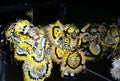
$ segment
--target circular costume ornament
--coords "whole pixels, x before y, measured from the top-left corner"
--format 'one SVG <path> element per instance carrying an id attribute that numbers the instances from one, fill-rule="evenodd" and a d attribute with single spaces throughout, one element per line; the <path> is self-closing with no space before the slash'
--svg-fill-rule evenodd
<path id="1" fill-rule="evenodd" d="M 96 42 L 90 42 L 89 44 L 89 48 L 90 52 L 94 55 L 99 55 L 99 54 L 101 50 L 100 45 L 95 43 Z"/>
<path id="2" fill-rule="evenodd" d="M 46 29 L 48 37 L 50 41 L 53 45 L 59 45 L 60 43 L 58 40 L 62 39 L 60 38 L 63 37 L 63 27 L 62 22 L 61 24 L 58 20 L 55 24 L 51 24 L 50 27 L 49 25 L 47 29 Z"/>
<path id="3" fill-rule="evenodd" d="M 61 69 L 64 74 L 64 72 L 73 73 L 77 73 L 81 71 L 84 64 L 85 64 L 85 59 L 86 61 L 84 54 L 81 50 L 77 50 L 79 51 L 73 52 L 72 51 L 66 52 L 66 53 L 63 57 L 62 62 Z"/>
<path id="4" fill-rule="evenodd" d="M 52 67 L 52 62 L 49 56 L 47 58 L 47 62 L 42 62 L 36 65 L 33 65 L 36 63 L 32 64 L 33 63 L 27 60 L 24 62 L 23 67 L 24 77 L 24 81 L 44 81 L 44 79 L 48 78 L 50 76 Z"/>
<path id="5" fill-rule="evenodd" d="M 57 64 L 61 63 L 63 55 L 65 54 L 65 50 L 61 49 L 61 47 L 59 46 L 52 46 L 51 50 L 51 54 L 53 61 L 59 63 Z"/>

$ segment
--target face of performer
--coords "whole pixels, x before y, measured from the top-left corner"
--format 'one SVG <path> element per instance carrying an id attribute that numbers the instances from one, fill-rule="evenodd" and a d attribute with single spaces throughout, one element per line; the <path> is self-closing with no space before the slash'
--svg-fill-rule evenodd
<path id="1" fill-rule="evenodd" d="M 34 40 L 39 39 L 39 29 L 36 27 L 34 27 L 28 30 L 28 32 L 29 36 L 33 38 Z"/>

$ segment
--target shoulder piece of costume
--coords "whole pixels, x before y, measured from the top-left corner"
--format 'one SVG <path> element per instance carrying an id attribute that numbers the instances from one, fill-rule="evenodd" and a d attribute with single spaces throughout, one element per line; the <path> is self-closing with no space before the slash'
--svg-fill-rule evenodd
<path id="1" fill-rule="evenodd" d="M 108 30 L 104 41 L 103 44 L 104 45 L 108 47 L 116 48 L 118 44 L 120 39 L 119 40 L 119 35 L 118 31 L 115 27 L 113 28 L 113 27 Z"/>
<path id="2" fill-rule="evenodd" d="M 15 32 L 24 32 L 25 28 L 28 27 L 33 26 L 34 25 L 27 20 L 18 20 L 20 21 L 16 22 L 15 28 Z M 29 29 L 30 28 L 28 28 L 28 29 Z"/>
<path id="3" fill-rule="evenodd" d="M 53 61 L 59 64 L 60 63 L 61 63 L 64 53 L 65 55 L 65 50 L 63 48 L 62 50 L 60 46 L 52 46 L 51 50 L 51 54 Z"/>
<path id="4" fill-rule="evenodd" d="M 63 24 L 58 21 L 54 24 L 51 24 L 47 27 L 46 32 L 47 30 L 47 34 L 49 38 L 49 39 L 52 43 L 54 45 L 59 45 L 58 39 L 59 41 L 62 36 L 63 38 L 63 26 L 64 28 Z"/>
<path id="5" fill-rule="evenodd" d="M 14 53 L 15 52 L 14 56 L 18 61 L 22 61 L 26 60 L 28 53 L 29 55 L 31 50 L 32 52 L 32 48 L 31 45 L 28 44 L 24 42 L 20 42 L 20 43 L 16 45 L 15 49 Z"/>
<path id="6" fill-rule="evenodd" d="M 28 32 L 28 30 L 34 25 L 27 20 L 18 20 L 20 21 L 16 22 L 16 24 L 14 28 L 15 32 L 15 33 L 20 39 L 21 40 L 28 40 L 28 36 L 24 35 Z"/>

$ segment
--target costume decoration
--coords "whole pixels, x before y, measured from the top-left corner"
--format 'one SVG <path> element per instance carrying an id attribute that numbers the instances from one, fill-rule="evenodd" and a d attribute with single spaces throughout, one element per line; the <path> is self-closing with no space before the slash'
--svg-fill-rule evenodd
<path id="1" fill-rule="evenodd" d="M 58 64 L 62 62 L 62 58 L 65 53 L 65 50 L 61 49 L 61 47 L 59 46 L 52 46 L 51 51 L 51 56 L 54 62 L 56 62 Z"/>
<path id="2" fill-rule="evenodd" d="M 44 81 L 44 79 L 48 78 L 50 76 L 52 67 L 52 61 L 50 57 L 48 56 L 47 55 L 45 59 L 47 59 L 40 62 L 39 63 L 35 61 L 33 62 L 34 61 L 30 58 L 31 59 L 27 58 L 29 59 L 25 61 L 22 68 L 23 68 L 24 74 L 24 81 Z"/>
<path id="3" fill-rule="evenodd" d="M 100 53 L 100 47 L 97 43 L 96 45 L 95 42 L 91 42 L 89 45 L 89 50 L 90 50 L 92 54 L 97 55 Z"/>
<path id="4" fill-rule="evenodd" d="M 28 44 L 24 42 L 20 42 L 20 43 L 16 45 L 14 53 L 14 56 L 17 60 L 22 61 L 26 60 L 27 55 L 31 53 L 28 51 L 32 50 L 32 47 Z"/>
<path id="5" fill-rule="evenodd" d="M 59 45 L 60 43 L 61 42 L 57 40 L 61 40 L 61 39 L 63 36 L 63 24 L 59 22 L 61 21 L 58 21 L 54 24 L 50 24 L 46 29 L 48 37 L 50 41 L 53 45 Z"/>
<path id="6" fill-rule="evenodd" d="M 61 66 L 61 70 L 63 74 L 60 75 L 64 77 L 63 75 L 67 75 L 65 73 L 69 74 L 69 73 L 73 75 L 80 72 L 81 71 L 82 71 L 84 65 L 86 60 L 84 54 L 85 53 L 80 50 L 74 52 L 70 51 L 66 52 L 67 53 L 63 56 L 63 60 Z"/>

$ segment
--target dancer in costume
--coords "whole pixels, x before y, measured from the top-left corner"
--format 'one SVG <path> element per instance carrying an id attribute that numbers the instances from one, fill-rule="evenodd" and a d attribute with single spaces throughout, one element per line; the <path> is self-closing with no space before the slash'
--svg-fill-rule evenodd
<path id="1" fill-rule="evenodd" d="M 78 52 L 79 47 L 81 43 L 81 39 L 79 39 L 79 29 L 72 24 L 68 24 L 64 25 L 61 23 L 60 22 L 60 21 L 55 22 L 57 23 L 51 24 L 47 27 L 47 32 L 48 38 L 52 44 L 51 50 L 50 54 L 51 53 L 52 60 L 58 64 L 60 64 L 61 70 L 61 76 L 64 77 L 64 75 L 70 74 L 70 76 L 72 76 L 76 73 L 80 72 L 82 68 L 82 67 L 85 63 L 85 59 L 84 54 L 81 50 L 81 53 Z M 71 58 L 71 56 L 75 56 L 73 57 L 78 59 L 77 62 L 78 62 L 75 67 L 75 69 L 73 69 L 74 65 L 74 64 L 72 62 L 72 60 L 73 59 L 69 59 L 69 61 L 68 66 L 65 64 L 68 60 L 67 57 L 68 59 L 69 57 L 70 54 L 70 57 Z M 76 61 L 73 60 L 75 64 Z M 72 53 L 74 54 L 71 55 L 71 53 Z M 70 66 L 71 66 L 73 67 L 68 67 Z M 73 64 L 72 66 L 71 64 L 72 64 Z"/>
<path id="2" fill-rule="evenodd" d="M 64 25 L 58 20 L 56 23 L 52 24 L 49 25 L 46 29 L 46 30 L 48 37 L 49 40 L 52 45 L 50 52 L 50 54 L 52 58 L 52 60 L 58 64 L 60 64 L 62 60 L 62 56 L 64 55 L 64 49 L 62 49 L 62 44 L 64 35 L 63 32 Z"/>
<path id="3" fill-rule="evenodd" d="M 10 41 L 11 46 L 10 44 L 11 48 L 12 50 L 13 48 L 15 60 L 16 59 L 19 61 L 24 61 L 25 60 L 28 53 L 28 50 L 31 50 L 31 47 L 24 41 L 29 40 L 29 38 L 26 33 L 30 28 L 31 26 L 32 28 L 33 24 L 26 20 L 20 20 L 15 23 L 12 23 L 9 27 L 6 32 L 6 37 L 8 41 Z"/>
<path id="4" fill-rule="evenodd" d="M 89 24 L 88 22 L 88 24 L 84 26 L 81 30 L 82 33 L 81 34 L 83 35 L 81 39 L 82 39 L 82 43 L 80 47 L 81 47 L 84 52 L 85 52 L 86 60 L 91 61 L 93 61 L 98 58 L 99 55 L 101 50 L 100 43 L 100 35 L 98 31 L 97 30 L 97 25 L 95 24 L 96 25 L 92 24 Z"/>
<path id="5" fill-rule="evenodd" d="M 25 64 L 23 65 L 23 69 L 25 77 L 25 79 L 24 77 L 25 81 L 44 81 L 44 79 L 49 77 L 51 73 L 52 65 L 52 61 L 48 53 L 49 53 L 47 48 L 49 47 L 46 47 L 47 42 L 48 42 L 44 36 L 44 32 L 43 30 L 38 28 L 39 27 L 35 27 L 31 28 L 28 32 L 29 37 L 30 35 L 30 41 L 27 41 L 29 45 L 30 43 L 32 47 L 33 48 L 30 55 L 29 54 L 26 61 L 25 59 Z M 30 68 L 29 67 L 26 71 L 27 66 L 31 67 Z"/>
<path id="6" fill-rule="evenodd" d="M 102 47 L 105 48 L 106 46 L 106 52 L 110 54 L 106 56 L 109 56 L 107 57 L 108 59 L 111 58 L 112 55 L 111 55 L 115 48 L 116 49 L 118 46 L 119 42 L 120 38 L 119 40 L 119 35 L 118 26 L 114 24 L 107 26 L 109 27 L 107 31 L 106 30 L 106 34 L 104 38 L 101 42 Z M 103 50 L 104 50 L 104 49 L 103 48 Z"/>
<path id="7" fill-rule="evenodd" d="M 49 40 L 48 42 L 44 36 L 44 32 L 43 29 L 39 29 L 39 27 L 37 27 L 30 23 L 29 21 L 25 20 L 21 20 L 19 21 L 18 22 L 11 25 L 6 32 L 6 36 L 8 40 L 14 44 L 14 49 L 15 55 L 14 53 L 15 58 L 19 61 L 24 61 L 23 65 L 24 79 L 26 81 L 44 81 L 44 79 L 48 78 L 50 76 L 52 67 L 52 61 L 48 53 L 50 52 L 48 52 L 49 46 Z"/>
<path id="8" fill-rule="evenodd" d="M 74 75 L 82 71 L 83 69 L 84 67 L 85 69 L 85 63 L 86 61 L 84 53 L 80 48 L 81 43 L 81 39 L 79 37 L 79 33 L 80 35 L 79 29 L 73 25 L 69 24 L 65 25 L 64 31 L 64 35 L 63 44 L 62 44 L 65 50 L 65 54 L 63 56 L 61 66 L 61 75 L 62 77 L 67 76 L 72 76 L 70 77 L 76 76 Z"/>

